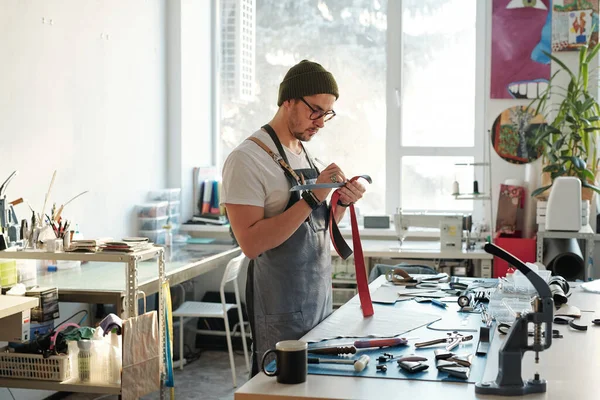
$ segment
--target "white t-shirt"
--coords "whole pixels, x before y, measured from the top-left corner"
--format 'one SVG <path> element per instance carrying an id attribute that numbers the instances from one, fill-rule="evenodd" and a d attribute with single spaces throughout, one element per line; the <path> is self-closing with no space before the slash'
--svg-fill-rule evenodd
<path id="1" fill-rule="evenodd" d="M 290 184 L 281 166 L 264 150 L 255 143 L 249 140 L 245 140 L 231 152 L 224 164 L 222 173 L 223 181 L 221 196 L 221 205 L 225 203 L 258 206 L 264 208 L 266 218 L 282 213 L 288 203 L 291 194 L 289 190 Z M 294 154 L 288 147 L 283 146 L 287 158 L 292 169 L 311 168 L 304 151 L 299 154 Z M 260 140 L 275 153 L 280 154 L 270 135 L 261 129 L 252 135 Z"/>

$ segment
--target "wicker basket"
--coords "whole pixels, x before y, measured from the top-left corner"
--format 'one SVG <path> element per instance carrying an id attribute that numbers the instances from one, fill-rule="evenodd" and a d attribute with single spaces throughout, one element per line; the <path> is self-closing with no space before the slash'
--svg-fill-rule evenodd
<path id="1" fill-rule="evenodd" d="M 41 355 L 2 352 L 0 355 L 0 377 L 7 378 L 31 379 L 62 382 L 70 378 L 70 364 L 68 355 L 61 355 L 45 358 Z"/>

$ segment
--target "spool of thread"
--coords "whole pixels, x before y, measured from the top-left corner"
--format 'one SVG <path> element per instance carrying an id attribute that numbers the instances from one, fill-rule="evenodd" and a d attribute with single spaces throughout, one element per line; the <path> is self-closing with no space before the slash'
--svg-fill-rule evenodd
<path id="1" fill-rule="evenodd" d="M 475 194 L 479 194 L 478 183 L 479 182 L 475 180 L 473 183 L 473 193 Z"/>
<path id="2" fill-rule="evenodd" d="M 459 188 L 459 183 L 456 181 L 454 181 L 452 185 L 452 195 L 458 195 L 460 193 Z"/>

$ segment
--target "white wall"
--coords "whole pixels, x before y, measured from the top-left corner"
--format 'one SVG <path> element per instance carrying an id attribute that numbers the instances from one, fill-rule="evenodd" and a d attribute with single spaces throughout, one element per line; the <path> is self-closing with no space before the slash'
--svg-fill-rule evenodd
<path id="1" fill-rule="evenodd" d="M 49 200 L 59 205 L 83 190 L 91 191 L 65 208 L 64 217 L 78 222 L 83 234 L 88 237 L 112 236 L 117 238 L 135 233 L 134 205 L 146 199 L 147 190 L 164 187 L 166 182 L 166 94 L 165 37 L 166 13 L 164 0 L 1 0 L 0 6 L 0 181 L 4 180 L 12 170 L 19 169 L 19 174 L 8 187 L 8 201 L 24 196 L 40 212 L 53 171 L 59 171 Z M 26 205 L 17 207 L 18 218 L 30 218 L 30 213 Z"/>

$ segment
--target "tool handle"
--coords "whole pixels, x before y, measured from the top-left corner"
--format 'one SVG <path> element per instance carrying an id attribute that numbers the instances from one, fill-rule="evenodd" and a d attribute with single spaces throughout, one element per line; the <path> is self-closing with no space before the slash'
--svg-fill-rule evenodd
<path id="1" fill-rule="evenodd" d="M 311 349 L 308 349 L 308 353 L 317 354 L 330 354 L 334 355 L 351 354 L 355 354 L 357 350 L 355 346 L 341 346 L 337 347 L 331 347 Z"/>
<path id="2" fill-rule="evenodd" d="M 385 339 L 376 339 L 358 340 L 353 343 L 356 348 L 363 348 L 382 347 L 393 346 L 406 345 L 408 341 L 404 338 L 389 338 Z"/>
<path id="3" fill-rule="evenodd" d="M 446 343 L 447 341 L 447 339 L 443 338 L 445 339 L 436 339 L 424 342 L 415 343 L 415 347 L 417 348 L 424 347 L 436 344 L 442 343 Z"/>

